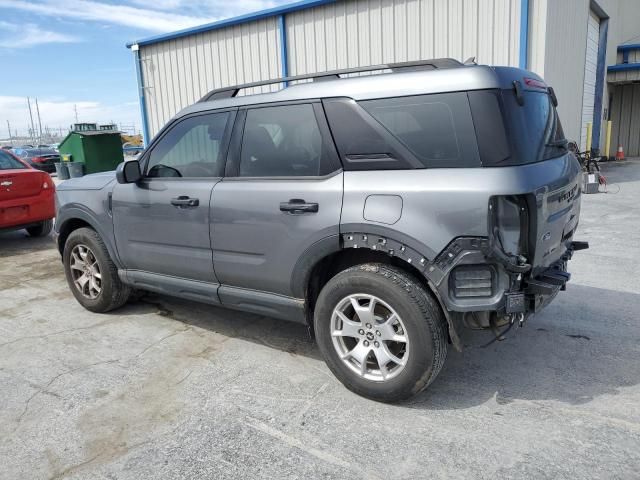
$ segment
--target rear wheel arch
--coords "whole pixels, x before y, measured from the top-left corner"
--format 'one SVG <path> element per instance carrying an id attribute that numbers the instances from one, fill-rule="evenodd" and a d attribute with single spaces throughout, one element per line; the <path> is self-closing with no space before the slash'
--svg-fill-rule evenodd
<path id="1" fill-rule="evenodd" d="M 450 341 L 457 350 L 461 350 L 462 346 L 457 334 L 453 320 L 450 316 L 443 301 L 434 285 L 429 280 L 423 272 L 405 258 L 398 256 L 392 256 L 385 252 L 368 248 L 355 248 L 342 245 L 342 246 L 316 259 L 314 264 L 309 268 L 302 285 L 304 289 L 303 293 L 306 303 L 306 316 L 309 326 L 313 327 L 313 314 L 315 307 L 315 303 L 323 287 L 337 274 L 347 269 L 361 264 L 372 263 L 380 263 L 396 267 L 416 278 L 427 292 L 435 298 L 447 321 L 447 328 Z"/>

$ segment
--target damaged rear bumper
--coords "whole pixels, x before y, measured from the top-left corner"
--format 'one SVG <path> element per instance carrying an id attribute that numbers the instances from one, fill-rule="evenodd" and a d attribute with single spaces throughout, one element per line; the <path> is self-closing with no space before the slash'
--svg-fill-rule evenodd
<path id="1" fill-rule="evenodd" d="M 567 264 L 575 251 L 582 250 L 589 248 L 588 242 L 584 242 L 572 241 L 567 245 L 567 249 L 563 256 L 557 261 L 546 269 L 532 278 L 525 280 L 523 293 L 524 307 L 521 311 L 526 311 L 534 313 L 539 311 L 551 302 L 558 292 L 566 289 L 566 284 L 571 279 L 571 275 L 567 270 Z"/>

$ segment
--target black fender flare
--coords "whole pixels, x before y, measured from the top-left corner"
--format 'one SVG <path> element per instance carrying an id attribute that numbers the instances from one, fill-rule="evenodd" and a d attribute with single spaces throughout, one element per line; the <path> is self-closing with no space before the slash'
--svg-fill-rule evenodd
<path id="1" fill-rule="evenodd" d="M 56 225 L 55 229 L 58 234 L 63 231 L 67 223 L 76 220 L 81 220 L 86 223 L 98 233 L 105 245 L 111 258 L 118 268 L 122 268 L 122 266 L 115 247 L 112 234 L 105 230 L 98 219 L 88 210 L 80 206 L 72 206 L 58 212 L 58 216 L 56 219 Z M 60 235 L 56 241 L 58 245 L 58 249 L 62 254 L 64 247 L 60 242 Z"/>
<path id="2" fill-rule="evenodd" d="M 462 351 L 462 343 L 457 333 L 453 319 L 436 286 L 441 279 L 441 270 L 433 265 L 436 254 L 432 249 L 411 237 L 386 227 L 369 224 L 343 224 L 340 229 L 342 234 L 328 236 L 309 246 L 295 264 L 291 280 L 291 288 L 293 295 L 297 298 L 305 298 L 307 285 L 314 267 L 322 260 L 332 254 L 351 248 L 362 248 L 385 253 L 402 261 L 418 270 L 426 280 L 428 285 L 441 307 L 449 328 L 449 334 L 453 345 L 458 351 Z"/>

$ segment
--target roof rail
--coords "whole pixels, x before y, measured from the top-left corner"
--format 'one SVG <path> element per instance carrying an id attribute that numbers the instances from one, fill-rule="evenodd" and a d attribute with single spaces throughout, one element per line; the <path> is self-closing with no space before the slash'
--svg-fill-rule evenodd
<path id="1" fill-rule="evenodd" d="M 338 79 L 343 75 L 381 70 L 391 70 L 392 72 L 403 71 L 414 71 L 428 69 L 441 69 L 461 67 L 465 65 L 455 59 L 447 58 L 436 59 L 395 63 L 375 65 L 371 66 L 350 68 L 307 74 L 254 82 L 212 90 L 200 99 L 198 103 L 219 99 L 236 97 L 241 90 L 256 87 L 302 80 L 324 81 Z"/>

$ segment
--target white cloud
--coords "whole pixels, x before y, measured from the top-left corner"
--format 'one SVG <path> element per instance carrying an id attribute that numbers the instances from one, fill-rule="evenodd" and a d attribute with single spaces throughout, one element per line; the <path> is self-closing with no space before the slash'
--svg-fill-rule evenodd
<path id="1" fill-rule="evenodd" d="M 272 7 L 279 3 L 284 3 L 283 0 L 238 0 L 234 2 L 219 0 L 214 1 L 204 0 L 131 0 L 128 5 L 115 5 L 92 0 L 42 0 L 38 1 L 14 0 L 0 0 L 0 8 L 18 10 L 46 16 L 99 22 L 103 24 L 114 24 L 156 32 L 169 32 L 204 24 L 237 15 Z"/>
<path id="2" fill-rule="evenodd" d="M 78 37 L 71 35 L 46 30 L 33 23 L 18 25 L 7 22 L 0 21 L 0 28 L 5 34 L 0 37 L 0 48 L 14 49 L 23 48 L 27 48 L 39 45 L 54 43 L 72 43 L 81 41 Z"/>
<path id="3" fill-rule="evenodd" d="M 167 32 L 206 23 L 212 19 L 151 10 L 129 6 L 107 4 L 88 0 L 84 1 L 76 0 L 63 0 L 36 2 L 30 2 L 22 0 L 0 0 L 0 8 L 14 9 L 47 16 L 93 21 L 104 23 L 111 23 L 158 32 Z"/>
<path id="4" fill-rule="evenodd" d="M 137 102 L 128 102 L 110 105 L 95 101 L 77 100 L 79 101 L 67 100 L 38 99 L 38 103 L 43 129 L 47 126 L 53 129 L 62 128 L 67 128 L 75 122 L 74 106 L 78 110 L 78 121 L 103 124 L 114 122 L 120 124 L 135 125 L 138 130 L 140 126 L 140 110 Z M 26 135 L 30 124 L 29 112 L 26 97 L 0 96 L 0 108 L 2 124 L 0 128 L 0 138 L 7 138 L 6 120 L 10 121 L 12 133 L 17 130 L 20 135 Z M 37 127 L 35 102 L 32 97 L 31 104 L 35 122 Z"/>

